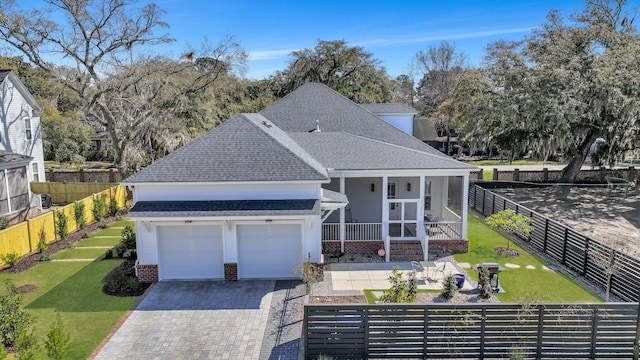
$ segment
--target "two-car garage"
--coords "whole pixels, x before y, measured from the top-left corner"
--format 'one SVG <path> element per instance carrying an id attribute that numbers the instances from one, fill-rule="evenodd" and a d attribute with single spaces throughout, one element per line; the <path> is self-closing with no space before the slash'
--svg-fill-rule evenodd
<path id="1" fill-rule="evenodd" d="M 237 222 L 235 226 L 235 232 L 224 232 L 224 225 L 202 225 L 194 223 L 182 225 L 157 225 L 158 267 L 158 279 L 163 280 L 190 279 L 224 279 L 225 251 L 233 252 L 235 246 L 237 253 L 227 255 L 227 263 L 237 259 L 238 279 L 265 278 L 297 278 L 297 269 L 303 259 L 302 248 L 302 231 L 300 223 L 247 223 Z"/>

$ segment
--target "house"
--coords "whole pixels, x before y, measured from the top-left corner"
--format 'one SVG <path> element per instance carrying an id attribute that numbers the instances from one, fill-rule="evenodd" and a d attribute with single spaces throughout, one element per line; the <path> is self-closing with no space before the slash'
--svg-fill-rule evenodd
<path id="1" fill-rule="evenodd" d="M 417 112 L 413 109 L 404 104 L 394 103 L 389 104 L 387 103 L 382 104 L 374 103 L 368 104 L 361 104 L 361 106 L 392 125 L 410 135 L 414 136 L 414 118 Z"/>
<path id="2" fill-rule="evenodd" d="M 18 211 L 22 212 L 31 208 L 32 199 L 36 199 L 30 191 L 28 174 L 28 170 L 34 158 L 27 156 L 0 150 L 0 215 L 15 213 Z M 11 217 L 6 217 L 11 223 Z M 34 200 L 36 207 L 38 203 Z"/>
<path id="3" fill-rule="evenodd" d="M 28 177 L 30 181 L 45 182 L 44 154 L 39 114 L 41 110 L 40 106 L 14 72 L 10 70 L 0 70 L 0 102 L 2 106 L 0 116 L 0 150 L 27 156 L 33 158 L 28 168 Z"/>
<path id="4" fill-rule="evenodd" d="M 139 278 L 146 281 L 174 279 L 204 279 L 295 278 L 301 263 L 307 260 L 322 266 L 324 254 L 353 253 L 384 254 L 386 260 L 425 259 L 430 248 L 465 252 L 467 248 L 466 227 L 469 173 L 476 168 L 447 157 L 322 84 L 311 83 L 302 86 L 257 114 L 239 114 L 122 182 L 132 190 L 134 205 L 128 215 L 136 222 L 138 259 L 136 267 Z"/>
<path id="5" fill-rule="evenodd" d="M 450 127 L 446 120 L 442 120 L 437 118 L 424 118 L 420 117 L 414 119 L 414 136 L 436 149 L 444 153 L 448 152 L 446 147 L 451 146 L 451 154 L 465 153 L 469 156 L 469 151 L 468 147 L 461 148 L 458 143 L 458 135 L 459 135 L 455 129 Z"/>

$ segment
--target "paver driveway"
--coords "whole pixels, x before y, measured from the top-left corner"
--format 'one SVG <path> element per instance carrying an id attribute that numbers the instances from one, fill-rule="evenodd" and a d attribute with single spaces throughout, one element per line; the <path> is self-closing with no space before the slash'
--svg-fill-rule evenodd
<path id="1" fill-rule="evenodd" d="M 275 355 L 282 359 L 297 359 L 298 347 L 301 325 L 301 286 L 296 282 L 286 282 L 263 280 L 229 282 L 201 281 L 161 282 L 155 285 L 143 300 L 95 357 L 96 359 L 270 359 Z"/>

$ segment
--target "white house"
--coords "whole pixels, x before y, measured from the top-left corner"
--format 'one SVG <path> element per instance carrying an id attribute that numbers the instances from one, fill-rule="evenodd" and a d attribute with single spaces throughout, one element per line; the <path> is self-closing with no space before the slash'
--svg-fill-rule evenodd
<path id="1" fill-rule="evenodd" d="M 133 191 L 134 206 L 128 215 L 136 222 L 138 259 L 137 270 L 139 278 L 148 281 L 175 279 L 204 279 L 295 278 L 301 261 L 323 264 L 323 254 L 346 253 L 376 253 L 383 248 L 387 260 L 425 259 L 429 249 L 439 248 L 451 251 L 467 251 L 466 222 L 469 173 L 476 168 L 447 157 L 322 84 L 304 85 L 259 113 L 237 115 L 164 158 L 133 175 L 123 182 Z"/>
<path id="2" fill-rule="evenodd" d="M 382 104 L 374 103 L 368 104 L 361 104 L 362 107 L 399 129 L 410 135 L 415 136 L 414 125 L 414 118 L 417 112 L 413 109 L 404 104 L 394 103 L 384 103 Z"/>
<path id="3" fill-rule="evenodd" d="M 40 119 L 39 114 L 41 110 L 40 106 L 14 72 L 10 70 L 0 70 L 0 103 L 2 107 L 0 115 L 0 150 L 12 153 L 29 156 L 33 158 L 28 168 L 28 177 L 30 181 L 41 182 L 45 181 L 44 155 Z"/>

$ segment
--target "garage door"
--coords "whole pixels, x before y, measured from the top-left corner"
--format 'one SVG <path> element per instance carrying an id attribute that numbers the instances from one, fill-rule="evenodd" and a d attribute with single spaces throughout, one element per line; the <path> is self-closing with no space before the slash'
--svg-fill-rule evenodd
<path id="1" fill-rule="evenodd" d="M 222 226 L 199 226 L 158 226 L 158 268 L 160 280 L 183 279 L 220 279 L 224 277 Z"/>
<path id="2" fill-rule="evenodd" d="M 258 225 L 238 225 L 237 229 L 238 247 L 238 272 L 239 278 L 298 278 L 297 269 L 302 259 L 301 225 L 297 224 L 260 224 Z"/>

